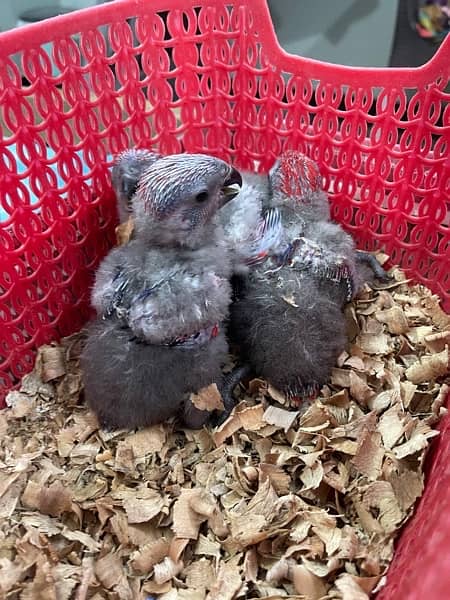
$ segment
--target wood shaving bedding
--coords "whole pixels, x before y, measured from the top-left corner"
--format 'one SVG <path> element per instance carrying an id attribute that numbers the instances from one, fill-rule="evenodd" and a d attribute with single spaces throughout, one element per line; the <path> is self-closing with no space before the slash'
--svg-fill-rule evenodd
<path id="1" fill-rule="evenodd" d="M 23 379 L 22 388 L 7 395 L 8 409 L 0 413 L 0 597 L 7 599 L 99 599 L 230 600 L 237 598 L 286 598 L 363 600 L 383 584 L 398 531 L 409 517 L 424 485 L 423 460 L 448 396 L 450 319 L 440 307 L 438 298 L 421 285 L 409 286 L 400 268 L 393 268 L 394 283 L 379 290 L 366 289 L 346 311 L 350 341 L 318 398 L 304 413 L 291 409 L 283 395 L 259 378 L 251 381 L 228 420 L 219 429 L 194 431 L 179 429 L 172 422 L 135 432 L 102 432 L 93 414 L 83 406 L 81 376 L 78 359 L 83 340 L 83 332 L 40 349 L 34 371 Z M 212 410 L 221 405 L 216 386 L 212 386 L 194 396 L 196 406 Z"/>

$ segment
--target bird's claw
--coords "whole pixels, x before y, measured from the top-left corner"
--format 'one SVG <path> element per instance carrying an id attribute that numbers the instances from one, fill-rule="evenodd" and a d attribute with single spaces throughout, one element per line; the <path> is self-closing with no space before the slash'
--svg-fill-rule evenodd
<path id="1" fill-rule="evenodd" d="M 354 295 L 355 291 L 354 281 L 349 269 L 344 267 L 343 271 L 342 278 L 346 286 L 346 297 L 347 303 L 351 301 Z"/>
<path id="2" fill-rule="evenodd" d="M 354 295 L 355 291 L 354 273 L 347 262 L 343 259 L 339 258 L 331 264 L 322 268 L 322 273 L 325 278 L 338 283 L 344 282 L 346 289 L 346 300 L 347 302 L 351 301 Z"/>
<path id="3" fill-rule="evenodd" d="M 305 395 L 306 399 L 311 400 L 315 400 L 317 397 L 319 393 L 320 389 L 318 384 L 314 382 L 315 383 L 308 384 L 306 387 L 305 391 Z"/>
<path id="4" fill-rule="evenodd" d="M 314 382 L 309 384 L 295 386 L 295 390 L 290 390 L 287 395 L 291 405 L 295 407 L 300 407 L 301 405 L 306 403 L 309 404 L 314 401 L 317 397 L 320 389 L 318 384 Z"/>

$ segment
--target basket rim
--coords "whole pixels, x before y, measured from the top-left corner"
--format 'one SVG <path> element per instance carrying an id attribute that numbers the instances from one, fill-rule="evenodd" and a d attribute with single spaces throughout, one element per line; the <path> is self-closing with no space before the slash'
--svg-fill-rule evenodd
<path id="1" fill-rule="evenodd" d="M 315 80 L 323 80 L 338 85 L 350 85 L 356 87 L 382 87 L 419 88 L 425 86 L 440 77 L 450 79 L 450 35 L 446 37 L 430 60 L 418 67 L 367 67 L 342 65 L 304 57 L 289 53 L 281 47 L 274 28 L 268 6 L 267 0 L 229 0 L 226 4 L 221 0 L 208 0 L 208 6 L 222 10 L 228 5 L 244 10 L 253 9 L 252 17 L 260 33 L 264 50 L 273 68 Z M 0 59 L 55 40 L 116 22 L 122 22 L 127 19 L 148 14 L 150 5 L 152 11 L 164 11 L 190 9 L 205 6 L 200 0 L 183 0 L 183 7 L 180 6 L 180 0 L 133 0 L 115 0 L 115 1 L 74 11 L 56 16 L 40 22 L 32 23 L 0 33 L 0 46 L 3 52 Z"/>

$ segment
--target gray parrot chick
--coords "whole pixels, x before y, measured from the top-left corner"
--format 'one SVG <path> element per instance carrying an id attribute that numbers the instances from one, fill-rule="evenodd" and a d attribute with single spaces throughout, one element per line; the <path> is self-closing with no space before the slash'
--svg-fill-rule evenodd
<path id="1" fill-rule="evenodd" d="M 223 329 L 223 322 L 228 316 L 231 293 L 232 260 L 217 215 L 218 210 L 237 193 L 234 184 L 241 184 L 240 174 L 228 164 L 218 159 L 203 155 L 180 154 L 161 158 L 149 166 L 141 176 L 132 204 L 135 223 L 135 237 L 127 245 L 112 249 L 98 268 L 92 294 L 92 302 L 99 316 L 88 328 L 88 336 L 82 359 L 86 401 L 97 415 L 101 425 L 111 429 L 144 427 L 177 416 L 189 427 L 201 427 L 209 417 L 209 413 L 197 410 L 188 400 L 190 393 L 195 393 L 204 387 L 221 381 L 221 367 L 226 361 L 228 348 Z"/>
<path id="2" fill-rule="evenodd" d="M 233 270 L 236 275 L 244 275 L 248 272 L 251 265 L 257 263 L 261 257 L 266 257 L 273 243 L 270 237 L 270 233 L 264 226 L 265 222 L 263 216 L 265 212 L 264 208 L 267 202 L 270 192 L 269 178 L 267 174 L 259 174 L 251 172 L 242 172 L 242 186 L 237 196 L 220 210 L 220 219 L 224 229 L 225 237 L 231 250 L 233 258 Z"/>
<path id="3" fill-rule="evenodd" d="M 321 186 L 321 177 L 317 164 L 301 152 L 290 150 L 282 155 L 272 168 L 270 174 L 271 194 L 270 205 L 281 210 L 283 226 L 290 242 L 288 253 L 290 260 L 295 262 L 302 268 L 308 268 L 320 277 L 323 285 L 329 281 L 333 283 L 341 283 L 342 299 L 343 303 L 352 299 L 360 290 L 366 281 L 373 281 L 375 277 L 385 281 L 390 279 L 372 254 L 357 250 L 353 238 L 338 224 L 331 220 L 329 200 Z M 336 285 L 331 288 L 337 291 Z"/>
<path id="4" fill-rule="evenodd" d="M 284 153 L 269 174 L 270 189 L 265 206 L 282 233 L 272 237 L 277 241 L 270 249 L 265 261 L 255 266 L 241 286 L 231 310 L 229 330 L 231 339 L 239 345 L 246 361 L 250 362 L 253 370 L 298 403 L 310 400 L 327 381 L 338 356 L 347 345 L 346 326 L 343 311 L 344 303 L 352 298 L 363 282 L 359 275 L 355 248 L 352 238 L 338 225 L 331 221 L 328 198 L 322 190 L 320 174 L 315 163 L 299 152 L 289 151 Z"/>
<path id="5" fill-rule="evenodd" d="M 339 304 L 323 293 L 315 279 L 286 266 L 275 272 L 271 270 L 265 271 L 262 265 L 258 265 L 241 284 L 237 297 L 232 304 L 228 330 L 230 339 L 238 345 L 244 362 L 250 364 L 255 374 L 265 379 L 282 392 L 295 404 L 306 403 L 312 399 L 327 381 L 339 355 L 345 347 L 347 339 L 345 321 Z"/>
<path id="6" fill-rule="evenodd" d="M 276 207 L 284 211 L 289 211 L 284 217 L 285 228 L 291 224 L 291 218 L 296 223 L 293 215 L 297 214 L 296 224 L 298 228 L 298 216 L 302 216 L 302 223 L 330 221 L 331 216 L 328 198 L 322 188 L 321 183 L 322 179 L 317 164 L 299 151 L 289 150 L 281 155 L 269 172 L 270 192 L 267 206 Z"/>
<path id="7" fill-rule="evenodd" d="M 111 172 L 111 180 L 113 189 L 116 195 L 118 212 L 120 223 L 124 223 L 130 217 L 132 209 L 132 200 L 137 190 L 139 180 L 144 171 L 153 163 L 160 158 L 160 155 L 145 149 L 127 149 L 117 156 Z"/>

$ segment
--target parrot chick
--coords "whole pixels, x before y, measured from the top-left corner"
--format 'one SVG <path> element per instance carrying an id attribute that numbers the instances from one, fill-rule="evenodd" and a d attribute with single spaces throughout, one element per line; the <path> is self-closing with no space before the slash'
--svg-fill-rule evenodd
<path id="1" fill-rule="evenodd" d="M 281 210 L 283 225 L 286 235 L 283 241 L 285 255 L 279 257 L 282 263 L 287 259 L 295 262 L 304 268 L 308 268 L 321 277 L 322 283 L 330 282 L 341 283 L 342 303 L 349 301 L 358 293 L 366 281 L 373 281 L 374 277 L 386 281 L 390 278 L 373 255 L 356 249 L 353 239 L 339 224 L 331 221 L 330 208 L 328 198 L 321 186 L 321 177 L 317 164 L 301 152 L 290 150 L 283 154 L 271 169 L 269 177 L 271 185 L 270 206 Z M 286 246 L 286 238 L 289 242 Z"/>
<path id="2" fill-rule="evenodd" d="M 111 178 L 112 186 L 116 196 L 120 223 L 126 222 L 131 215 L 132 207 L 132 201 L 137 189 L 139 180 L 141 176 L 150 165 L 160 158 L 160 155 L 145 149 L 127 149 L 117 156 L 111 172 Z"/>
<path id="3" fill-rule="evenodd" d="M 195 409 L 188 396 L 213 383 L 222 383 L 221 365 L 226 361 L 228 348 L 222 325 L 228 314 L 231 292 L 231 259 L 216 212 L 238 192 L 231 185 L 242 183 L 240 174 L 225 162 L 205 155 L 180 154 L 161 158 L 147 167 L 141 176 L 132 204 L 135 227 L 134 238 L 126 245 L 112 249 L 98 268 L 91 299 L 98 315 L 88 329 L 87 342 L 81 358 L 87 403 L 96 414 L 102 427 L 111 429 L 143 427 L 164 421 L 177 414 L 187 427 L 200 428 L 210 416 L 208 412 Z"/>
<path id="4" fill-rule="evenodd" d="M 237 343 L 256 374 L 263 377 L 295 402 L 311 399 L 328 379 L 339 355 L 347 344 L 346 327 L 343 311 L 344 303 L 351 299 L 362 284 L 353 239 L 338 225 L 331 222 L 328 198 L 320 187 L 320 175 L 316 165 L 301 153 L 289 151 L 281 157 L 269 174 L 270 192 L 266 197 L 264 221 L 268 213 L 273 230 L 264 260 L 257 263 L 241 286 L 240 293 L 231 308 L 229 337 Z"/>
<path id="5" fill-rule="evenodd" d="M 238 195 L 220 210 L 220 219 L 224 229 L 225 237 L 232 252 L 233 258 L 233 270 L 235 275 L 245 275 L 251 266 L 266 257 L 272 243 L 270 236 L 272 231 L 267 225 L 269 218 L 264 219 L 264 207 L 270 192 L 269 176 L 243 171 L 242 176 L 242 185 Z"/>

